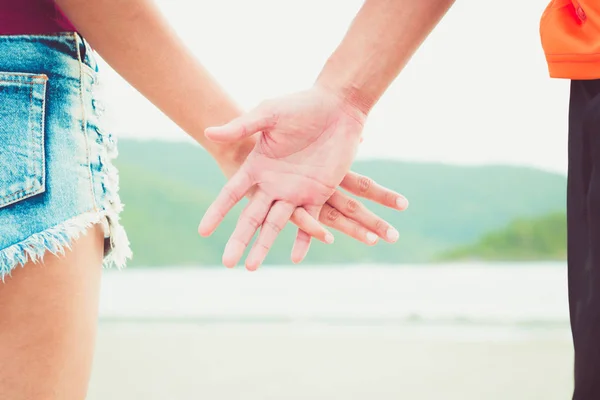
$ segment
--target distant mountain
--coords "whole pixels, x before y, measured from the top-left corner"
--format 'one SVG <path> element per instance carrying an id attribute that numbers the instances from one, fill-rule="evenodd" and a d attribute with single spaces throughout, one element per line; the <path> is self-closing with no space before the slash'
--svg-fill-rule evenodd
<path id="1" fill-rule="evenodd" d="M 484 234 L 504 227 L 515 219 L 536 217 L 550 213 L 564 211 L 566 180 L 564 176 L 529 168 L 502 166 L 467 167 L 436 164 L 425 164 L 378 160 L 374 161 L 357 161 L 352 168 L 405 195 L 410 201 L 410 208 L 402 213 L 371 204 L 372 210 L 383 216 L 400 231 L 400 241 L 394 245 L 382 243 L 374 247 L 369 247 L 337 233 L 335 245 L 329 246 L 315 242 L 305 263 L 393 263 L 430 261 L 442 252 L 475 242 Z M 222 225 L 212 237 L 207 239 L 197 236 L 197 226 L 203 214 L 224 183 L 224 177 L 210 156 L 198 146 L 186 143 L 148 142 L 121 140 L 119 157 L 116 163 L 120 170 L 122 199 L 126 206 L 123 215 L 123 221 L 132 242 L 134 253 L 133 265 L 153 266 L 164 265 L 219 265 L 222 251 L 239 215 L 240 206 L 228 216 Z M 287 264 L 296 229 L 289 225 L 283 232 L 267 259 L 267 263 Z"/>
<path id="2" fill-rule="evenodd" d="M 505 228 L 485 235 L 473 245 L 463 246 L 454 250 L 447 252 L 440 257 L 441 260 L 491 260 L 514 261 L 543 260 L 565 260 L 567 255 L 566 220 L 566 213 L 559 212 L 532 219 L 522 219 L 512 222 Z"/>

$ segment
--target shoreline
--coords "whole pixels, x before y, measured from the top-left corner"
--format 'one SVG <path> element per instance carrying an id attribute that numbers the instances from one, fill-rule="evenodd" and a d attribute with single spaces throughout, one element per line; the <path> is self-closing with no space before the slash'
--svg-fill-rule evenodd
<path id="1" fill-rule="evenodd" d="M 213 400 L 337 399 L 364 400 L 370 398 L 389 400 L 408 398 L 415 400 L 482 400 L 530 400 L 535 397 L 550 400 L 563 400 L 569 397 L 572 386 L 572 349 L 568 333 L 536 330 L 517 336 L 490 335 L 490 331 L 454 336 L 443 329 L 422 330 L 410 328 L 295 325 L 231 324 L 113 323 L 101 322 L 88 400 L 121 400 L 140 399 L 149 400 L 209 398 Z"/>

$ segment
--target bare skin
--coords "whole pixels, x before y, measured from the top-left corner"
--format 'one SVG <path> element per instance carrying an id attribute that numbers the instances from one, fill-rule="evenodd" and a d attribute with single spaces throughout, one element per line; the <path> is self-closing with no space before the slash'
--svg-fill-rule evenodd
<path id="1" fill-rule="evenodd" d="M 253 271 L 261 265 L 282 227 L 292 218 L 294 210 L 305 209 L 315 218 L 319 218 L 322 210 L 349 171 L 361 137 L 364 123 L 373 107 L 419 46 L 452 4 L 454 0 L 366 0 L 341 43 L 328 60 L 312 88 L 297 93 L 266 101 L 247 113 L 222 126 L 211 127 L 204 132 L 214 143 L 238 143 L 243 138 L 259 136 L 257 144 L 236 173 L 226 185 L 203 217 L 198 230 L 201 235 L 211 235 L 234 205 L 252 191 L 253 199 L 242 215 L 225 249 L 223 260 L 225 265 L 233 265 L 240 260 L 253 235 L 260 230 L 258 238 L 246 260 L 246 267 Z M 300 226 L 291 258 L 302 259 L 308 251 L 311 235 Z"/>
<path id="2" fill-rule="evenodd" d="M 72 248 L 62 257 L 46 255 L 42 264 L 27 263 L 23 268 L 16 268 L 4 284 L 0 284 L 0 352 L 0 398 L 15 400 L 85 400 L 91 369 L 97 325 L 97 319 L 103 248 L 103 233 L 100 226 L 95 226 L 73 243 Z"/>
<path id="3" fill-rule="evenodd" d="M 41 265 L 30 264 L 16 270 L 0 288 L 0 396 L 13 400 L 85 400 L 92 361 L 97 321 L 103 238 L 98 226 L 72 245 L 72 250 L 62 257 L 46 255 Z M 262 138 L 248 137 L 236 144 L 218 142 L 219 130 L 213 131 L 212 142 L 205 138 L 204 131 L 208 126 L 219 126 L 242 113 L 184 47 L 149 0 L 56 0 L 77 28 L 118 72 L 210 152 L 228 177 L 242 168 L 245 160 Z M 318 80 L 320 93 L 335 94 L 337 99 L 333 104 L 355 109 L 366 115 L 382 93 L 453 1 L 449 0 L 367 0 L 341 46 L 328 62 Z M 348 173 L 349 158 L 339 150 L 334 161 L 335 177 L 328 177 L 327 188 L 309 215 L 304 209 L 305 201 L 295 201 L 291 190 L 272 197 L 294 206 L 279 207 L 271 225 L 279 227 L 290 219 L 300 227 L 300 247 L 296 253 L 300 260 L 308 250 L 309 237 L 325 240 L 326 230 L 313 228 L 315 219 L 363 241 L 369 232 L 385 238 L 390 227 L 358 203 L 337 191 L 338 187 L 397 209 L 406 208 L 397 202 L 400 196 L 375 184 L 367 178 Z M 314 125 L 318 122 L 287 115 L 277 136 L 281 139 L 290 132 L 290 120 Z M 359 127 L 342 134 L 352 138 L 342 149 L 354 150 L 360 139 Z M 302 140 L 277 141 L 277 151 L 292 150 L 297 153 L 296 145 L 305 146 Z M 224 258 L 237 262 L 239 246 L 231 246 Z M 255 252 L 249 266 L 254 270 L 262 262 L 263 254 Z M 219 219 L 209 216 L 204 233 L 212 232 Z M 282 174 L 285 162 L 272 165 L 272 173 Z M 225 142 L 238 130 L 220 130 Z M 274 235 L 266 231 L 263 244 L 269 247 Z M 348 68 L 343 67 L 348 59 L 355 62 Z M 288 99 L 287 105 L 292 111 L 294 99 Z M 313 154 L 321 148 L 312 145 Z M 256 153 L 249 161 L 256 162 Z M 280 187 L 266 187 L 278 191 Z"/>

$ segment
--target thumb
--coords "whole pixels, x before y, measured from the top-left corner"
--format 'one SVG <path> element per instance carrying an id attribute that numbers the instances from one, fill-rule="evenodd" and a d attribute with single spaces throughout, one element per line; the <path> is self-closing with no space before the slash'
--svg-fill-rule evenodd
<path id="1" fill-rule="evenodd" d="M 277 120 L 277 116 L 275 113 L 266 111 L 260 108 L 257 108 L 234 119 L 226 124 L 216 127 L 210 127 L 205 130 L 205 136 L 210 140 L 216 142 L 231 142 L 254 135 L 257 132 L 269 130 L 275 127 Z"/>

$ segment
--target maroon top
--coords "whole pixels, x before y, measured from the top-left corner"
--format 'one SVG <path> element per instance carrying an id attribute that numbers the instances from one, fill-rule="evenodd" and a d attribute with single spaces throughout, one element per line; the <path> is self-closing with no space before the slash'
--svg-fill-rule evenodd
<path id="1" fill-rule="evenodd" d="M 55 3 L 54 0 L 0 0 L 0 35 L 35 34 L 44 34 L 62 32 L 74 32 L 76 30 Z"/>

